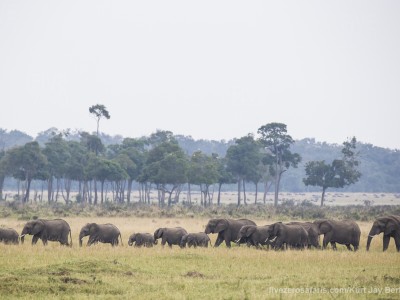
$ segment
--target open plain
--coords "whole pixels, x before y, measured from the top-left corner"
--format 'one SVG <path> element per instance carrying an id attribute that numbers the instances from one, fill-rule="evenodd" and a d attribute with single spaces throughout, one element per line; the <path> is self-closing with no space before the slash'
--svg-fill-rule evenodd
<path id="1" fill-rule="evenodd" d="M 369 253 L 365 249 L 367 234 L 373 222 L 358 222 L 362 232 L 360 250 L 356 252 L 350 252 L 343 246 L 339 245 L 338 251 L 326 250 L 298 250 L 276 251 L 259 250 L 242 246 L 229 249 L 222 245 L 217 248 L 199 248 L 181 249 L 177 246 L 164 248 L 159 244 L 152 248 L 134 248 L 127 245 L 128 236 L 134 232 L 146 232 L 153 233 L 157 228 L 182 226 L 189 232 L 204 231 L 208 218 L 180 218 L 66 217 L 65 220 L 71 225 L 73 244 L 72 248 L 61 246 L 55 242 L 49 242 L 48 246 L 43 246 L 40 240 L 35 246 L 31 246 L 31 236 L 27 236 L 23 245 L 8 245 L 0 244 L 0 299 L 21 298 L 31 299 L 48 298 L 87 298 L 106 299 L 111 298 L 134 299 L 154 299 L 158 298 L 175 299 L 268 299 L 285 298 L 308 299 L 312 296 L 316 298 L 363 299 L 377 298 L 382 299 L 398 299 L 400 295 L 400 255 L 395 250 L 394 242 L 392 240 L 388 252 L 382 253 L 382 236 L 374 238 Z M 80 228 L 88 222 L 113 223 L 120 229 L 124 244 L 113 248 L 108 244 L 99 244 L 89 247 L 84 246 L 79 247 L 78 236 Z M 26 221 L 12 217 L 0 219 L 0 225 L 14 228 L 20 233 Z M 259 225 L 269 224 L 273 221 L 253 219 Z M 217 235 L 211 235 L 213 244 Z"/>

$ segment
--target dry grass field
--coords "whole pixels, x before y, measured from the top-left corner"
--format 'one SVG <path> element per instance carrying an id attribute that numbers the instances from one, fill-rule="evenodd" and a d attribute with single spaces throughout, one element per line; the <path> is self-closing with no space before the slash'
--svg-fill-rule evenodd
<path id="1" fill-rule="evenodd" d="M 64 219 L 71 225 L 73 242 L 72 248 L 60 246 L 54 242 L 49 242 L 49 246 L 43 246 L 40 241 L 34 246 L 30 245 L 31 237 L 27 236 L 25 244 L 17 246 L 0 244 L 0 299 L 20 298 L 31 299 L 53 298 L 70 299 L 82 298 L 97 299 L 165 299 L 274 299 L 285 298 L 307 299 L 311 298 L 324 299 L 398 299 L 400 295 L 400 255 L 395 250 L 393 240 L 388 251 L 382 254 L 382 236 L 373 239 L 371 252 L 365 251 L 366 239 L 372 222 L 359 222 L 362 233 L 360 251 L 354 253 L 346 250 L 344 246 L 340 246 L 338 251 L 327 250 L 277 251 L 258 250 L 244 246 L 227 249 L 223 244 L 218 248 L 197 249 L 163 248 L 159 244 L 152 248 L 136 248 L 127 246 L 128 236 L 134 232 L 153 232 L 160 227 L 169 227 L 182 226 L 189 232 L 203 231 L 208 220 L 197 218 L 173 218 L 169 219 L 137 218 L 88 218 L 68 217 Z M 113 223 L 121 230 L 124 245 L 112 248 L 109 244 L 99 244 L 89 247 L 78 247 L 78 236 L 80 228 L 88 222 Z M 14 227 L 20 233 L 26 221 L 9 218 L 0 220 L 0 226 Z M 255 220 L 259 226 L 268 223 L 261 220 Z M 217 236 L 211 235 L 212 243 Z"/>

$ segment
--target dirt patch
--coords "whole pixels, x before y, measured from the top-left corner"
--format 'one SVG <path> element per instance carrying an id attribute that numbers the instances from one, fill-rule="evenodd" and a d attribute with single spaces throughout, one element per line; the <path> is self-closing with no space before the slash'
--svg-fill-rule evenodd
<path id="1" fill-rule="evenodd" d="M 61 270 L 56 272 L 52 272 L 48 273 L 51 275 L 58 276 L 65 276 L 70 274 L 70 272 L 66 270 Z"/>
<path id="2" fill-rule="evenodd" d="M 200 278 L 205 278 L 205 275 L 199 272 L 195 271 L 191 271 L 189 272 L 188 272 L 184 275 L 185 277 Z"/>
<path id="3" fill-rule="evenodd" d="M 63 283 L 81 284 L 86 284 L 87 282 L 87 281 L 75 278 L 68 277 L 64 277 L 60 279 Z"/>

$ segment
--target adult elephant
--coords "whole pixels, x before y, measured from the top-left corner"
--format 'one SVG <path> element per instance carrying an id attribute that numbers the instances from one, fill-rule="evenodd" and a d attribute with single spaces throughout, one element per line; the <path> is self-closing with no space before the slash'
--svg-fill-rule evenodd
<path id="1" fill-rule="evenodd" d="M 373 224 L 369 233 L 367 243 L 366 250 L 369 251 L 371 241 L 374 236 L 379 234 L 383 232 L 384 233 L 383 238 L 383 251 L 387 251 L 391 237 L 394 238 L 397 251 L 400 252 L 400 216 L 394 215 L 389 215 L 391 216 L 380 217 L 375 220 Z"/>
<path id="2" fill-rule="evenodd" d="M 154 236 L 148 233 L 135 233 L 130 236 L 128 241 L 128 245 L 131 246 L 134 244 L 135 247 L 139 247 L 143 246 L 148 247 L 153 247 L 153 245 L 157 244 L 157 240 L 154 239 Z"/>
<path id="3" fill-rule="evenodd" d="M 298 225 L 289 225 L 278 222 L 270 225 L 267 231 L 268 235 L 266 242 L 269 241 L 274 242 L 274 246 L 275 250 L 282 249 L 284 245 L 288 246 L 292 248 L 297 248 L 304 249 L 308 244 L 308 234 L 306 230 L 302 226 Z"/>
<path id="4" fill-rule="evenodd" d="M 307 231 L 308 235 L 308 248 L 310 249 L 312 246 L 318 249 L 322 248 L 321 247 L 319 241 L 319 230 L 317 225 L 311 222 L 290 222 L 286 224 L 289 225 L 299 225 L 301 226 Z"/>
<path id="5" fill-rule="evenodd" d="M 246 242 L 248 246 L 254 246 L 257 248 L 262 248 L 260 247 L 266 245 L 268 246 L 268 248 L 271 243 L 267 241 L 267 240 L 269 236 L 268 229 L 269 229 L 269 225 L 262 226 L 248 225 L 244 225 L 240 230 L 237 238 L 236 243 L 244 243 Z"/>
<path id="6" fill-rule="evenodd" d="M 211 244 L 210 237 L 209 239 L 208 235 L 203 232 L 198 232 L 200 233 L 190 233 L 183 236 L 180 244 L 181 248 L 183 248 L 187 245 L 189 248 L 193 246 L 195 249 L 197 246 L 202 247 L 208 247 L 209 243 Z"/>
<path id="7" fill-rule="evenodd" d="M 242 227 L 246 225 L 257 225 L 253 221 L 246 219 L 237 219 L 239 220 L 231 219 L 210 219 L 205 229 L 206 234 L 214 233 L 218 233 L 217 239 L 213 247 L 218 247 L 224 240 L 226 245 L 229 249 L 231 246 L 231 242 L 235 242 L 237 240 L 239 232 Z"/>
<path id="8" fill-rule="evenodd" d="M 79 245 L 82 246 L 82 240 L 84 236 L 89 236 L 88 243 L 87 241 L 87 246 L 90 246 L 99 242 L 104 243 L 109 243 L 113 246 L 117 246 L 119 243 L 118 237 L 121 239 L 121 245 L 123 245 L 122 238 L 121 234 L 119 230 L 115 225 L 111 224 L 106 224 L 88 223 L 82 227 L 79 236 Z"/>
<path id="9" fill-rule="evenodd" d="M 324 235 L 322 248 L 325 249 L 328 243 L 331 243 L 333 249 L 336 250 L 336 243 L 346 245 L 347 249 L 351 251 L 354 249 L 354 251 L 357 251 L 359 247 L 361 231 L 357 223 L 351 220 L 341 220 L 339 221 L 335 220 L 317 220 L 313 222 L 316 224 L 319 230 L 319 235 L 323 234 Z M 352 245 L 353 249 L 349 246 Z"/>
<path id="10" fill-rule="evenodd" d="M 32 245 L 36 244 L 39 238 L 43 241 L 43 245 L 47 245 L 48 241 L 58 241 L 62 245 L 72 246 L 72 242 L 71 230 L 69 225 L 66 221 L 61 219 L 48 220 L 40 219 L 27 222 L 24 227 L 21 234 L 21 242 L 23 245 L 25 235 L 33 235 L 32 241 Z M 69 234 L 71 241 L 69 244 L 68 242 L 68 234 Z"/>
<path id="11" fill-rule="evenodd" d="M 0 242 L 4 242 L 6 244 L 19 244 L 19 235 L 17 231 L 11 228 L 0 228 Z"/>
<path id="12" fill-rule="evenodd" d="M 162 239 L 161 244 L 163 247 L 167 242 L 169 247 L 172 247 L 172 245 L 179 245 L 181 248 L 181 241 L 183 236 L 187 234 L 187 232 L 184 228 L 180 227 L 176 227 L 174 228 L 158 228 L 154 233 L 154 239 L 157 240 L 161 238 Z"/>

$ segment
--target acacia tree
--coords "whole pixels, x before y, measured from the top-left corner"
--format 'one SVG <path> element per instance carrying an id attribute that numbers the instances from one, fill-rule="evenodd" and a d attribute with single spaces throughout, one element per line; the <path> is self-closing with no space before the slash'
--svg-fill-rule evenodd
<path id="1" fill-rule="evenodd" d="M 270 173 L 274 178 L 275 189 L 274 202 L 274 206 L 278 206 L 280 182 L 283 174 L 291 167 L 296 168 L 301 160 L 301 156 L 297 153 L 291 153 L 290 148 L 294 141 L 291 136 L 287 134 L 286 125 L 281 123 L 269 123 L 258 128 L 258 134 L 260 134 L 259 140 L 264 147 L 267 153 L 263 160 L 265 164 L 270 165 Z"/>
<path id="2" fill-rule="evenodd" d="M 329 164 L 324 161 L 311 161 L 306 164 L 305 168 L 306 176 L 303 181 L 306 186 L 318 186 L 322 188 L 321 205 L 322 207 L 324 204 L 325 193 L 328 188 L 342 188 L 345 186 L 356 183 L 362 175 L 357 168 L 359 166 L 358 155 L 355 151 L 356 147 L 356 139 L 354 136 L 353 138 L 343 143 L 342 155 L 342 159 L 335 159 Z"/>
<path id="3" fill-rule="evenodd" d="M 89 112 L 95 116 L 97 123 L 97 137 L 99 134 L 99 123 L 101 118 L 103 117 L 107 119 L 110 119 L 110 115 L 108 111 L 105 106 L 100 104 L 97 104 L 90 107 L 89 108 Z"/>

